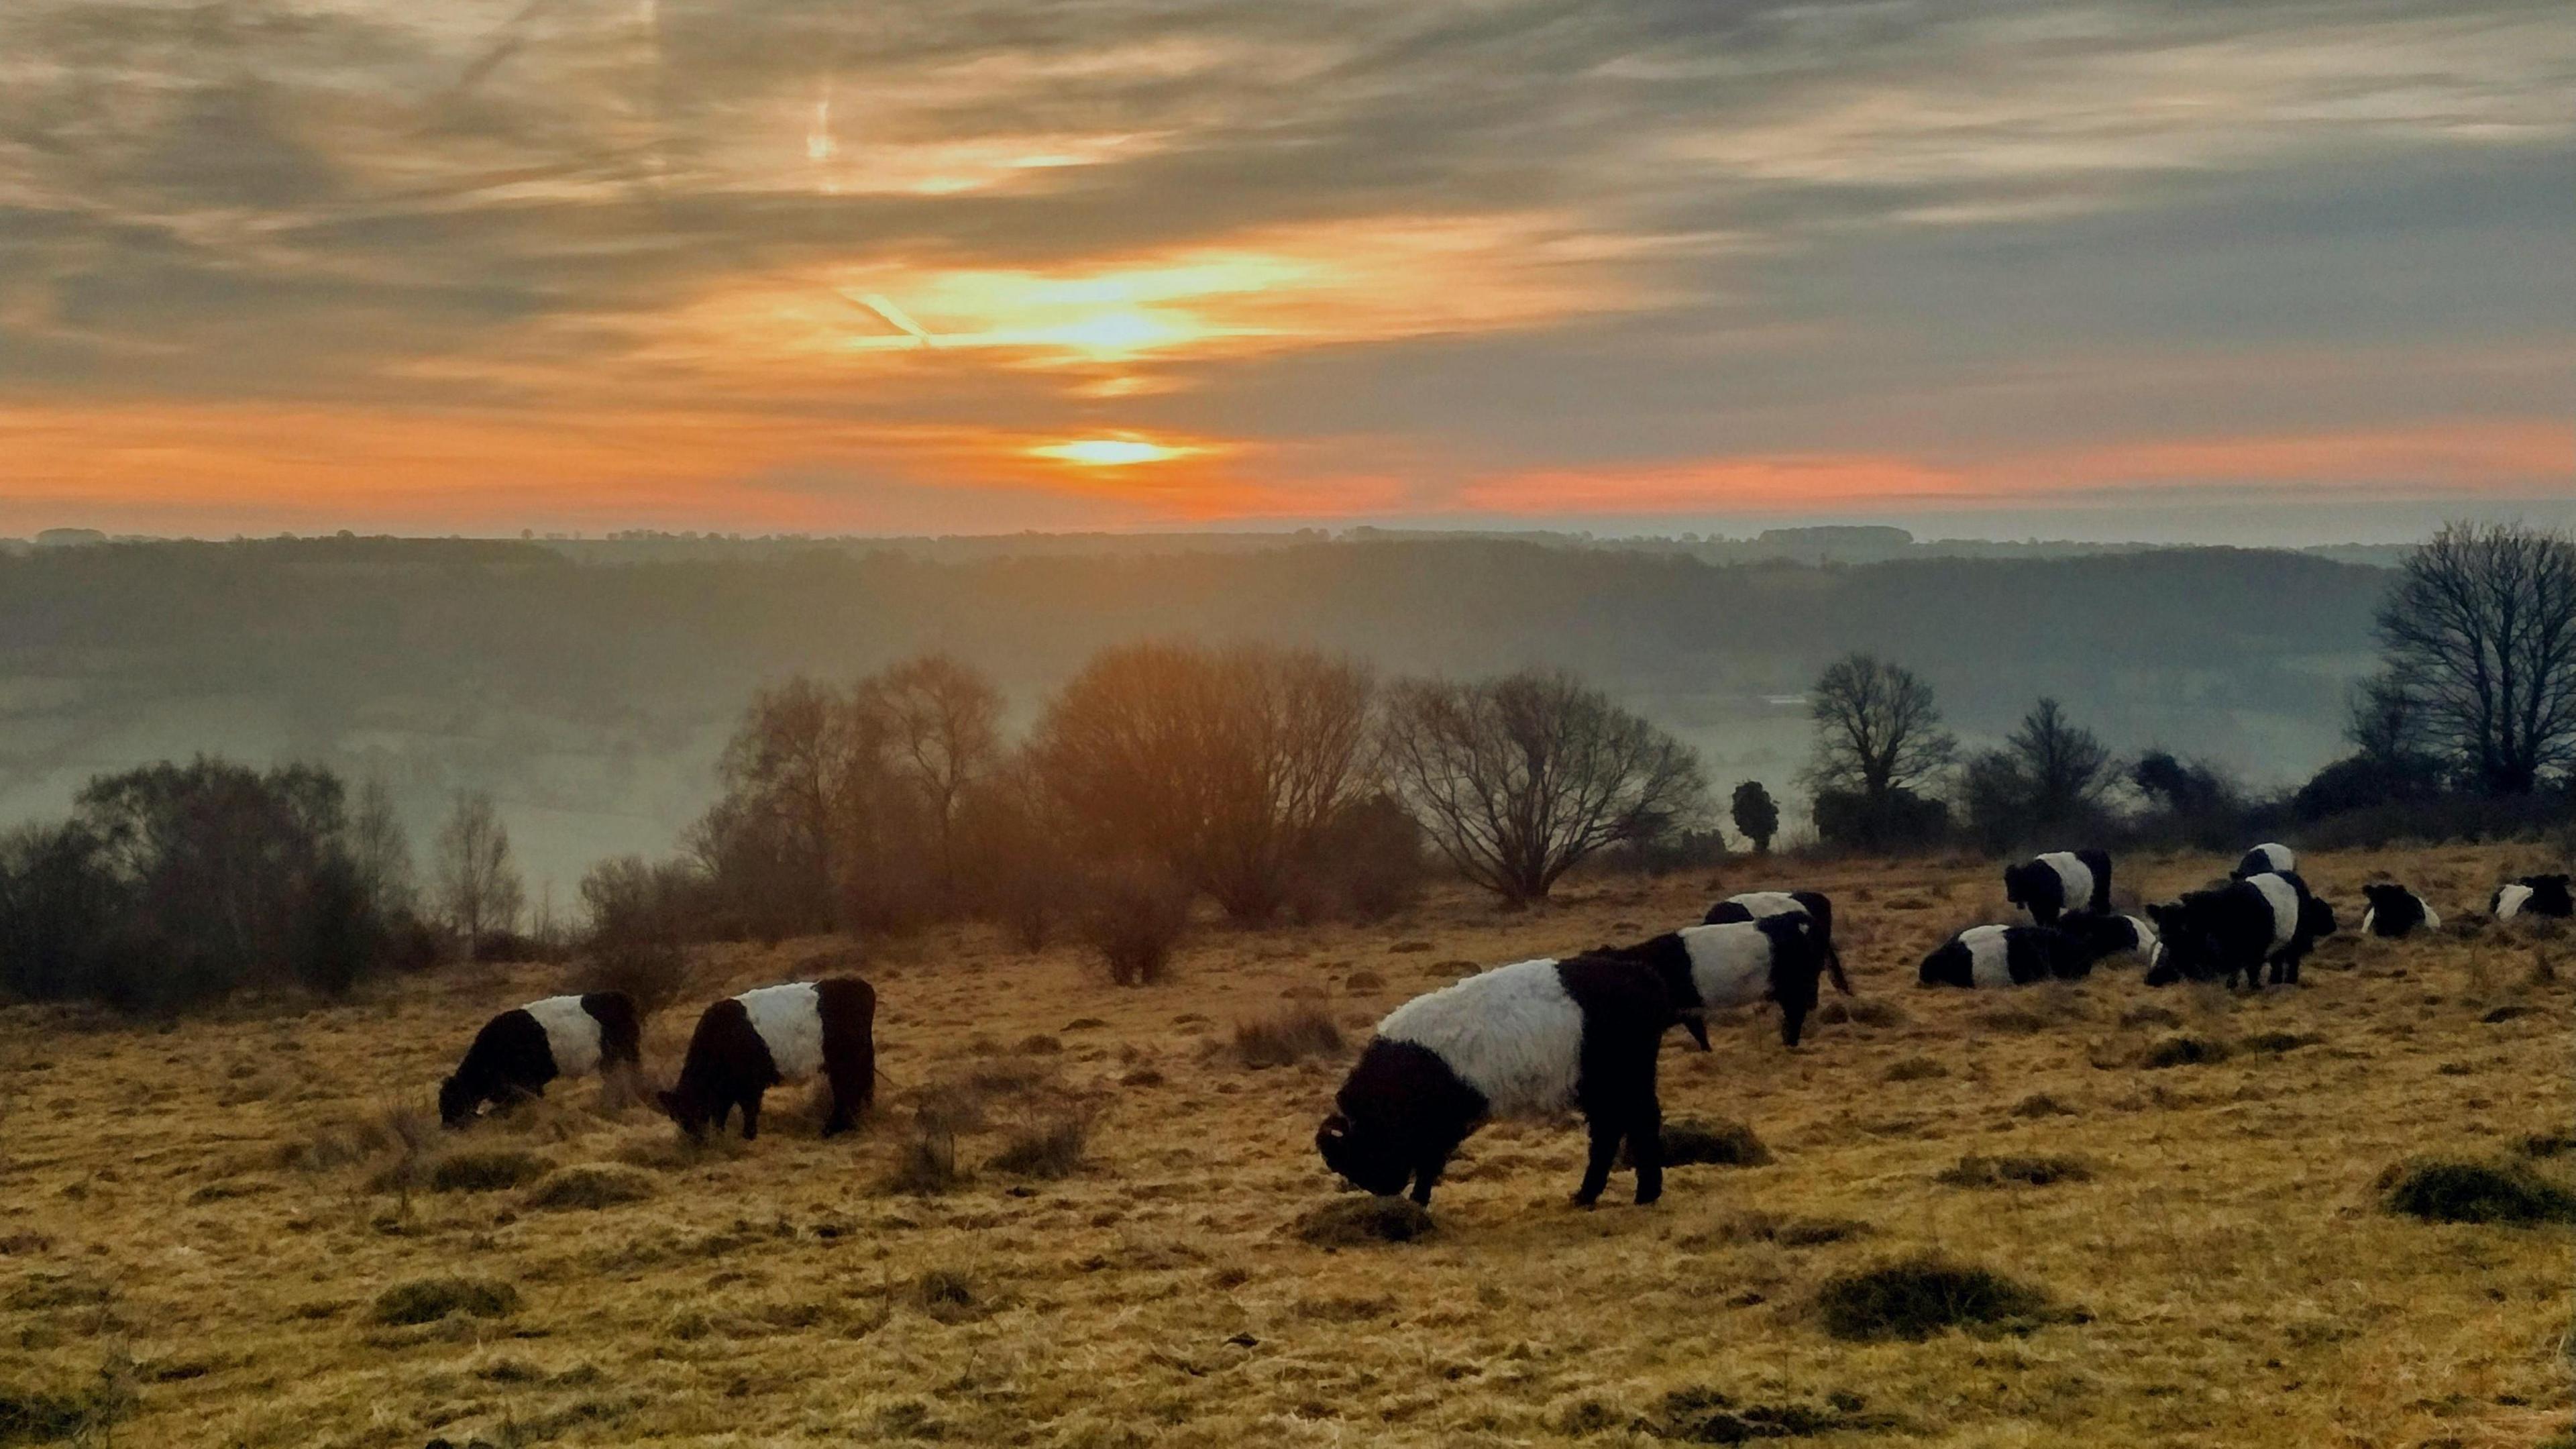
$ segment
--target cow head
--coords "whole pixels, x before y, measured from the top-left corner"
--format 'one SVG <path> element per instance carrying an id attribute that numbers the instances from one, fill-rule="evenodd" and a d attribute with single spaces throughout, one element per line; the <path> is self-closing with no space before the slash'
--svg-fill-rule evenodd
<path id="1" fill-rule="evenodd" d="M 439 1092 L 439 1113 L 443 1125 L 451 1129 L 461 1127 L 474 1116 L 477 1101 L 460 1075 L 452 1075 L 443 1080 Z"/>
<path id="2" fill-rule="evenodd" d="M 1346 1115 L 1337 1112 L 1328 1116 L 1319 1127 L 1315 1143 L 1326 1165 L 1350 1183 L 1377 1196 L 1391 1196 L 1402 1192 L 1412 1174 L 1412 1165 L 1393 1140 L 1353 1123 Z"/>
<path id="3" fill-rule="evenodd" d="M 2311 895 L 2303 898 L 2300 909 L 2300 930 L 2312 939 L 2322 938 L 2334 934 L 2338 928 L 2338 922 L 2332 906 L 2321 898 Z"/>
<path id="4" fill-rule="evenodd" d="M 656 1101 L 661 1110 L 693 1140 L 703 1137 L 712 1115 L 708 1106 L 696 1093 L 684 1087 L 656 1092 Z"/>
<path id="5" fill-rule="evenodd" d="M 2200 979 L 2216 974 L 2219 953 L 2215 943 L 2200 926 L 2187 901 L 2146 906 L 2147 914 L 2159 941 L 2144 983 L 2150 986 L 2164 986 L 2186 978 Z"/>

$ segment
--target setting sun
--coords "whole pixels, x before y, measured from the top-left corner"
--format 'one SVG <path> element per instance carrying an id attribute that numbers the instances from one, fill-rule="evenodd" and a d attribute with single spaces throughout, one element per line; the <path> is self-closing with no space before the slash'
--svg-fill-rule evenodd
<path id="1" fill-rule="evenodd" d="M 1167 446 L 1133 438 L 1088 438 L 1032 447 L 1028 450 L 1032 455 L 1090 466 L 1111 467 L 1168 461 L 1202 451 L 1196 448 Z"/>

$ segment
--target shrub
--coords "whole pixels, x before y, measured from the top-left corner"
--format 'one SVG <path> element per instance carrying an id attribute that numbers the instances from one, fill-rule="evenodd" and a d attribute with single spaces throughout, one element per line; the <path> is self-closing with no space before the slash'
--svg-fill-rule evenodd
<path id="1" fill-rule="evenodd" d="M 1919 1341 L 1952 1327 L 2028 1331 L 2051 1315 L 2049 1300 L 2040 1290 L 1982 1268 L 1957 1263 L 1933 1254 L 1921 1255 L 1828 1279 L 1818 1294 L 1817 1307 L 1831 1336 L 1849 1341 L 1898 1340 Z"/>
<path id="2" fill-rule="evenodd" d="M 1307 1243 L 1329 1247 L 1355 1246 L 1384 1242 L 1407 1242 L 1430 1234 L 1436 1229 L 1427 1210 L 1406 1198 L 1357 1195 L 1338 1197 L 1302 1214 L 1292 1227 L 1296 1236 Z"/>
<path id="3" fill-rule="evenodd" d="M 567 1167 L 548 1176 L 531 1190 L 526 1200 L 528 1207 L 552 1210 L 595 1210 L 644 1201 L 655 1195 L 653 1181 L 643 1173 L 627 1166 L 604 1164 L 587 1164 Z"/>
<path id="4" fill-rule="evenodd" d="M 1312 1004 L 1297 1004 L 1260 1019 L 1237 1022 L 1232 1043 L 1244 1066 L 1254 1069 L 1292 1065 L 1311 1056 L 1338 1056 L 1346 1047 L 1340 1029 L 1329 1014 Z"/>
<path id="5" fill-rule="evenodd" d="M 399 1326 L 432 1322 L 456 1313 L 485 1318 L 505 1317 L 516 1312 L 521 1303 L 516 1290 L 506 1283 L 461 1277 L 439 1277 L 402 1282 L 383 1291 L 376 1300 L 371 1315 L 380 1324 Z"/>
<path id="6" fill-rule="evenodd" d="M 1417 902 L 1429 872 L 1421 827 L 1399 801 L 1381 794 L 1352 802 L 1326 821 L 1306 856 L 1292 873 L 1288 888 L 1289 904 L 1295 917 L 1308 922 L 1337 919 L 1368 923 L 1383 921 Z"/>
<path id="7" fill-rule="evenodd" d="M 987 1164 L 993 1170 L 1017 1176 L 1049 1180 L 1065 1178 L 1076 1172 L 1083 1163 L 1092 1122 L 1087 1114 L 1076 1113 L 1027 1127 L 1014 1134 Z"/>
<path id="8" fill-rule="evenodd" d="M 1081 937 L 1104 959 L 1112 984 L 1126 986 L 1158 984 L 1167 978 L 1170 955 L 1188 930 L 1189 893 L 1167 870 L 1150 864 L 1133 862 L 1103 871 L 1090 885 L 1088 907 L 1081 922 Z"/>
<path id="9" fill-rule="evenodd" d="M 543 1176 L 551 1164 L 531 1153 L 511 1149 L 463 1150 L 440 1158 L 430 1168 L 426 1182 L 432 1190 L 442 1192 L 490 1192 L 522 1186 Z"/>
<path id="10" fill-rule="evenodd" d="M 1997 1188 L 2014 1185 L 2044 1186 L 2063 1181 L 2089 1181 L 2093 1175 L 2091 1167 L 2080 1158 L 2049 1156 L 2006 1156 L 1992 1157 L 1970 1154 L 1937 1175 L 1935 1180 L 1946 1186 L 1974 1188 Z"/>
<path id="11" fill-rule="evenodd" d="M 2380 1178 L 2384 1204 L 2390 1211 L 2438 1222 L 2526 1225 L 2576 1221 L 2576 1195 L 2522 1163 L 2489 1164 L 2420 1158 L 2392 1169 Z"/>

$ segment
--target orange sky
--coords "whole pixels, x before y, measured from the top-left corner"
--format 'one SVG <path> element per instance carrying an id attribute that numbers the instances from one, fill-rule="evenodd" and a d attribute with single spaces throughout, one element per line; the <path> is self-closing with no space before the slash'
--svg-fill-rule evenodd
<path id="1" fill-rule="evenodd" d="M 1411 0 L 1328 14 L 1259 7 L 1093 17 L 995 0 L 889 27 L 754 6 L 330 2 L 298 30 L 91 0 L 25 0 L 2 17 L 0 146 L 0 534 L 71 524 L 159 532 L 604 530 L 959 531 L 1290 521 L 1631 523 L 1943 513 L 2009 535 L 2037 508 L 2194 511 L 2238 495 L 2315 508 L 2320 538 L 2372 502 L 2555 507 L 2576 496 L 2567 319 L 2531 299 L 2564 290 L 2572 28 L 2504 2 L 2339 19 L 2258 3 L 2204 16 L 2115 3 L 2065 26 L 2002 4 L 1855 32 L 1801 6 L 1748 7 L 1735 25 L 1657 25 L 1645 7 L 1500 5 L 1476 24 Z"/>

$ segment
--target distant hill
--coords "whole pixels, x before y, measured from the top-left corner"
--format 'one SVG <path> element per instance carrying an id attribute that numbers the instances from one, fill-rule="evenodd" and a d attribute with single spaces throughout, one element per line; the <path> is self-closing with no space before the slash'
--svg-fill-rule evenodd
<path id="1" fill-rule="evenodd" d="M 0 822 L 57 811 L 90 773 L 203 749 L 257 761 L 300 756 L 387 778 L 421 834 L 457 785 L 494 789 L 525 854 L 565 892 L 587 861 L 615 850 L 665 851 L 711 796 L 711 764 L 752 689 L 795 670 L 850 676 L 920 649 L 944 648 L 995 674 L 1024 720 L 1093 648 L 1141 636 L 1183 634 L 1315 643 L 1399 670 L 1471 674 L 1535 664 L 1578 670 L 1699 744 L 1721 784 L 1756 776 L 1785 791 L 1806 747 L 1802 689 L 1835 653 L 1869 648 L 1925 671 L 1963 734 L 2000 736 L 2035 695 L 2050 692 L 2122 750 L 2153 743 L 2216 757 L 2265 782 L 2296 779 L 2333 755 L 2344 688 L 2369 666 L 2369 617 L 2387 581 L 2382 569 L 2310 554 L 2222 549 L 2134 550 L 1988 558 L 1912 556 L 1876 563 L 1711 562 L 1685 546 L 1536 538 L 1307 534 L 1137 540 L 1086 549 L 1052 538 L 893 545 L 331 539 L 91 545 L 0 557 Z"/>

